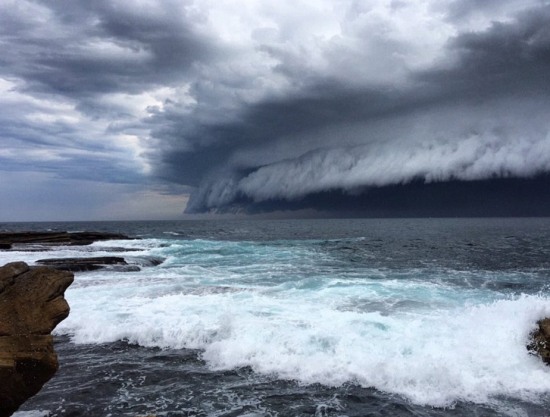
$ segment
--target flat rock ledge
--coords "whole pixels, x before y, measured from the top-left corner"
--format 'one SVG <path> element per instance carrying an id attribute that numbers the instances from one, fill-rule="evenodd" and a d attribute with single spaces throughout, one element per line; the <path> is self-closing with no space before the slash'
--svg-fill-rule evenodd
<path id="1" fill-rule="evenodd" d="M 42 244 L 43 245 L 89 245 L 96 241 L 111 240 L 126 240 L 131 238 L 125 235 L 116 233 L 94 232 L 68 232 L 65 231 L 61 232 L 0 232 L 0 249 L 7 250 L 11 249 L 15 244 L 22 245 Z"/>
<path id="2" fill-rule="evenodd" d="M 56 269 L 74 272 L 80 272 L 97 270 L 102 269 L 107 269 L 113 266 L 115 271 L 121 271 L 125 272 L 130 271 L 138 271 L 141 269 L 137 266 L 129 265 L 123 257 L 107 256 L 109 257 L 70 258 L 53 258 L 36 260 L 36 263 L 43 265 L 49 266 Z"/>
<path id="3" fill-rule="evenodd" d="M 528 346 L 528 350 L 533 353 L 539 356 L 543 361 L 545 363 L 550 366 L 550 318 L 546 318 L 537 322 L 538 327 L 532 335 L 532 339 Z"/>
<path id="4" fill-rule="evenodd" d="M 132 258 L 134 263 L 128 263 L 125 258 L 113 256 L 105 256 L 101 257 L 62 258 L 50 258 L 37 260 L 35 263 L 48 266 L 56 269 L 74 272 L 80 272 L 100 270 L 107 270 L 113 272 L 134 272 L 142 270 L 140 266 L 147 267 L 157 266 L 163 263 L 165 259 L 163 258 L 150 256 L 136 257 Z"/>
<path id="5" fill-rule="evenodd" d="M 47 381 L 54 375 L 58 368 L 57 356 L 54 350 L 51 332 L 57 324 L 69 315 L 69 306 L 64 297 L 64 292 L 73 281 L 73 273 L 61 271 L 46 267 L 29 267 L 25 262 L 13 262 L 0 267 L 0 417 L 10 416 L 29 398 L 36 394 Z"/>

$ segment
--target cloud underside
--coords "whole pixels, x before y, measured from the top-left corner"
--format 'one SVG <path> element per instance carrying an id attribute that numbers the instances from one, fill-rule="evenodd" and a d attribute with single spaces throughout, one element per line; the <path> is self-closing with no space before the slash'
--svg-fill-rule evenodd
<path id="1" fill-rule="evenodd" d="M 321 217 L 372 217 L 376 218 L 393 217 L 526 217 L 548 216 L 550 212 L 550 176 L 545 174 L 530 178 L 499 178 L 469 181 L 447 181 L 428 183 L 419 180 L 401 184 L 378 187 L 366 187 L 353 193 L 340 190 L 324 191 L 309 194 L 293 200 L 282 199 L 253 202 L 245 197 L 234 200 L 233 205 L 225 208 L 227 212 L 255 214 L 274 212 L 291 212 L 315 208 L 306 215 Z"/>
<path id="2" fill-rule="evenodd" d="M 236 167 L 220 171 L 202 183 L 188 206 L 189 210 L 235 209 L 234 202 L 246 200 L 250 204 L 261 203 L 267 209 L 267 202 L 281 200 L 292 202 L 310 194 L 340 190 L 345 194 L 360 194 L 363 189 L 415 182 L 429 183 L 455 180 L 470 181 L 494 178 L 520 177 L 529 178 L 550 171 L 550 138 L 547 131 L 546 110 L 549 103 L 542 97 L 521 102 L 509 100 L 455 105 L 435 109 L 412 111 L 407 115 L 389 117 L 371 122 L 330 126 L 311 134 L 315 145 L 325 142 L 325 146 L 308 151 L 295 158 L 287 157 L 285 147 L 294 147 L 293 138 L 274 144 L 270 143 L 260 150 L 253 148 L 235 152 Z M 285 155 L 283 159 L 265 163 L 257 167 L 246 165 L 251 161 L 279 153 Z"/>

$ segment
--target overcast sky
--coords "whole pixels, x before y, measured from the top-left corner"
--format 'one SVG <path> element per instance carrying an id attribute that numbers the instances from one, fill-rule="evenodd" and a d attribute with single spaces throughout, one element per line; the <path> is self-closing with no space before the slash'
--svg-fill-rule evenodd
<path id="1" fill-rule="evenodd" d="M 153 1 L 52 0 L 48 1 L 2 0 L 0 10 L 0 221 L 181 218 L 184 209 L 189 213 L 252 213 L 290 209 L 345 211 L 359 203 L 381 215 L 418 199 L 440 206 L 454 205 L 452 194 L 466 207 L 473 193 L 531 199 L 534 205 L 550 204 L 548 174 L 550 170 L 550 1 L 542 0 L 175 0 Z"/>

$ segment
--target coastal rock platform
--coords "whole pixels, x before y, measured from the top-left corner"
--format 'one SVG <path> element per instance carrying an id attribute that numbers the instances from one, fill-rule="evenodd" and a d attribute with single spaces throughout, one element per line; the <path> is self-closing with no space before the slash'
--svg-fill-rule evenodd
<path id="1" fill-rule="evenodd" d="M 0 249 L 5 250 L 9 250 L 15 245 L 30 245 L 34 244 L 51 245 L 89 245 L 96 241 L 120 239 L 130 239 L 128 236 L 116 233 L 96 232 L 72 232 L 62 231 L 60 232 L 0 232 Z"/>
<path id="2" fill-rule="evenodd" d="M 60 270 L 75 272 L 91 271 L 101 269 L 106 269 L 113 266 L 115 271 L 139 271 L 140 267 L 133 265 L 129 265 L 123 257 L 107 256 L 105 257 L 75 258 L 54 258 L 37 260 L 36 263 L 48 266 Z"/>
<path id="3" fill-rule="evenodd" d="M 57 356 L 54 350 L 51 332 L 57 324 L 69 315 L 69 307 L 64 297 L 64 292 L 73 281 L 73 273 L 61 271 L 46 267 L 29 267 L 25 262 L 12 262 L 0 268 L 0 417 L 10 416 L 29 398 L 37 393 L 45 383 L 54 375 L 58 368 Z"/>

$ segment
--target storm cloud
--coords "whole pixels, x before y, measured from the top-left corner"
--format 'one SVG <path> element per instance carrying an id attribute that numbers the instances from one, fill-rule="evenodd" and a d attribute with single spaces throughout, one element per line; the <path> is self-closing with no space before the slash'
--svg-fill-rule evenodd
<path id="1" fill-rule="evenodd" d="M 507 23 L 494 22 L 481 31 L 458 34 L 445 42 L 442 55 L 431 68 L 410 72 L 395 85 L 353 85 L 353 80 L 317 77 L 311 84 L 284 97 L 243 106 L 237 120 L 201 125 L 183 135 L 188 142 L 198 144 L 192 151 L 174 146 L 164 154 L 164 174 L 175 180 L 202 180 L 187 209 L 198 211 L 242 205 L 243 199 L 249 204 L 281 200 L 293 201 L 318 192 L 341 190 L 353 195 L 368 187 L 379 187 L 421 180 L 427 182 L 462 180 L 466 181 L 513 177 L 533 177 L 550 170 L 550 144 L 548 114 L 550 92 L 547 78 L 550 68 L 550 9 L 547 5 L 519 12 Z"/>
<path id="2" fill-rule="evenodd" d="M 469 184 L 473 193 L 485 192 L 492 180 L 501 194 L 523 187 L 539 194 L 550 170 L 550 1 L 375 1 L 370 3 L 351 1 L 254 2 L 200 2 L 186 1 L 140 2 L 132 7 L 124 2 L 45 1 L 4 3 L 1 12 L 0 86 L 5 93 L 0 100 L 7 111 L 0 115 L 1 169 L 42 172 L 62 178 L 91 180 L 115 184 L 140 184 L 163 193 L 191 193 L 186 212 L 254 212 L 290 208 L 339 209 L 373 199 L 395 202 L 394 193 L 404 196 L 412 190 L 430 194 L 447 184 L 460 195 Z"/>

